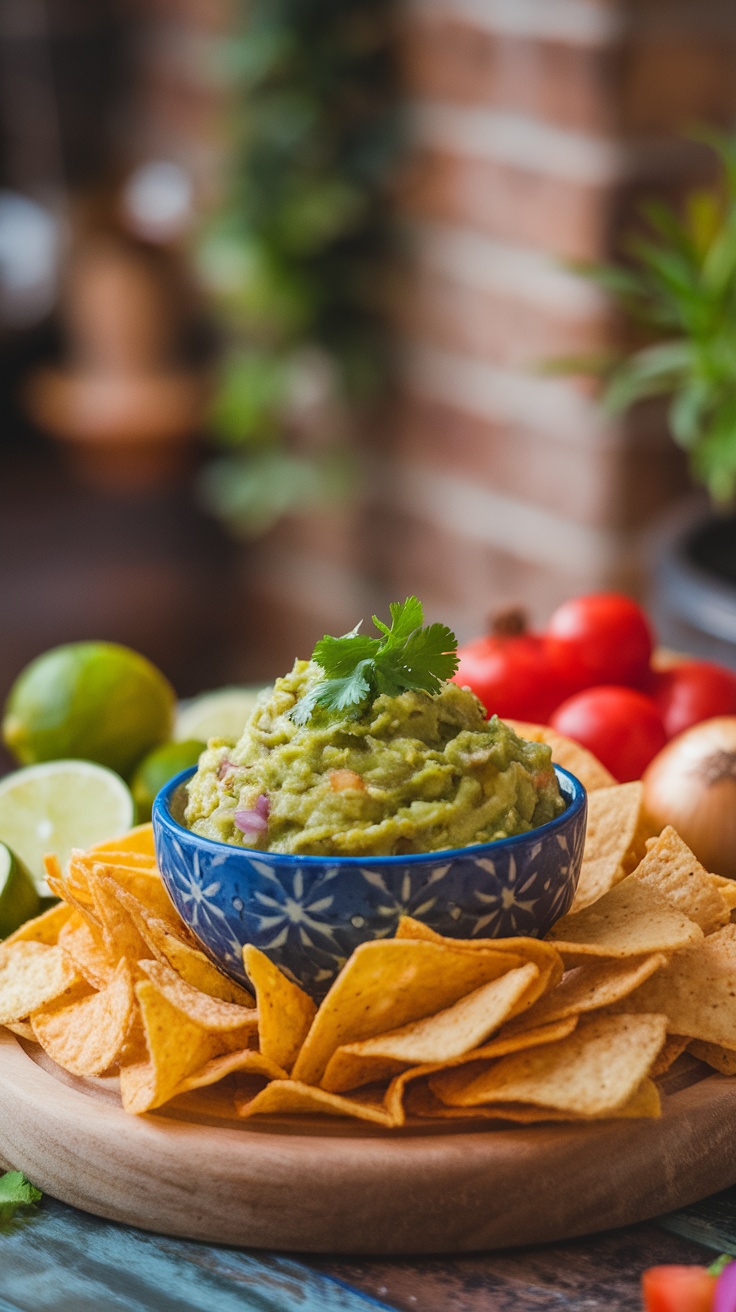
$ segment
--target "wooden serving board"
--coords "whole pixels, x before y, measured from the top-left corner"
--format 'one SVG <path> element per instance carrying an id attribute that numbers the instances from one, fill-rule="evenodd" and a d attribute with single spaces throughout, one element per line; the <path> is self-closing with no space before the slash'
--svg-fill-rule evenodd
<path id="1" fill-rule="evenodd" d="M 0 1167 L 22 1169 L 44 1192 L 102 1217 L 177 1236 L 273 1250 L 389 1255 L 472 1251 L 552 1241 L 637 1222 L 691 1203 L 736 1182 L 736 1079 L 716 1075 L 692 1059 L 682 1058 L 664 1081 L 664 1113 L 660 1120 L 625 1120 L 586 1125 L 488 1128 L 488 1123 L 422 1123 L 398 1132 L 332 1118 L 288 1118 L 241 1122 L 231 1114 L 231 1094 L 209 1090 L 137 1119 L 122 1112 L 115 1080 L 77 1080 L 50 1062 L 41 1049 L 0 1030 Z"/>

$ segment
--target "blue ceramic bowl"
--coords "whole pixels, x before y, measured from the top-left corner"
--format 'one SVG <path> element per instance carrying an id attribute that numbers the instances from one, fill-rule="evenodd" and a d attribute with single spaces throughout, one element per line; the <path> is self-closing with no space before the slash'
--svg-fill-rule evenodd
<path id="1" fill-rule="evenodd" d="M 210 958 L 230 975 L 245 982 L 241 946 L 252 942 L 316 998 L 324 994 L 350 953 L 363 941 L 393 936 L 401 915 L 410 915 L 444 935 L 460 938 L 544 935 L 572 904 L 581 866 L 587 819 L 587 797 L 581 782 L 556 765 L 557 778 L 568 805 L 560 817 L 525 834 L 470 847 L 415 855 L 358 857 L 301 856 L 248 850 L 195 835 L 180 823 L 185 803 L 184 787 L 195 770 L 181 772 L 157 795 L 152 812 L 157 858 L 162 877 L 175 906 Z"/>

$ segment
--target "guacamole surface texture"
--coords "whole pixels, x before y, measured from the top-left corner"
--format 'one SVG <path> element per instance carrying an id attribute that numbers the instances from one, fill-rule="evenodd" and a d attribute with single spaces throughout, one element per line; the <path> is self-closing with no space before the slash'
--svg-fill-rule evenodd
<path id="1" fill-rule="evenodd" d="M 308 724 L 299 727 L 289 715 L 296 703 L 323 675 L 313 662 L 297 661 L 292 671 L 263 693 L 237 743 L 211 740 L 189 785 L 185 824 L 201 836 L 248 848 L 295 854 L 355 856 L 422 853 L 478 844 L 528 831 L 558 816 L 565 808 L 546 745 L 524 741 L 495 716 L 487 722 L 482 704 L 470 691 L 447 682 L 438 694 L 409 691 L 394 697 L 381 694 L 360 718 L 317 710 Z"/>

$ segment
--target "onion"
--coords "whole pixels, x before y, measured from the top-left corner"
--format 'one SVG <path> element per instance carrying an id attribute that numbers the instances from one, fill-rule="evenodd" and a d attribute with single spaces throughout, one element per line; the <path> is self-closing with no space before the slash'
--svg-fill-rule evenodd
<path id="1" fill-rule="evenodd" d="M 662 749 L 647 768 L 643 777 L 645 807 L 654 822 L 661 826 L 672 825 L 707 869 L 722 876 L 736 878 L 736 715 L 707 720 L 681 733 Z"/>

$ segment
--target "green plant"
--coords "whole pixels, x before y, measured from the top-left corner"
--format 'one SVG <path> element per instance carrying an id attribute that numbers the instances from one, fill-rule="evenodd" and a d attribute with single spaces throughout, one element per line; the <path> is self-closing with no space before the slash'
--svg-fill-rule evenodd
<path id="1" fill-rule="evenodd" d="M 205 471 L 204 494 L 236 532 L 260 533 L 296 503 L 311 506 L 343 492 L 352 408 L 379 393 L 387 374 L 377 286 L 389 244 L 386 193 L 397 142 L 389 40 L 391 0 L 251 0 L 240 5 L 236 32 L 227 47 L 234 98 L 232 164 L 225 205 L 205 234 L 199 252 L 199 265 L 212 292 L 227 342 L 211 419 L 224 454 Z"/>
<path id="2" fill-rule="evenodd" d="M 736 493 L 736 140 L 711 133 L 705 138 L 718 153 L 722 172 L 714 187 L 694 191 L 686 197 L 681 217 L 666 204 L 654 200 L 642 208 L 650 233 L 630 237 L 624 246 L 629 264 L 608 266 L 578 265 L 574 266 L 613 295 L 641 336 L 636 349 L 604 357 L 569 360 L 563 366 L 569 371 L 595 371 L 606 378 L 604 401 L 610 412 L 621 411 L 644 398 L 670 395 L 669 422 L 674 440 L 689 453 L 692 474 L 717 502 L 730 502 Z"/>

